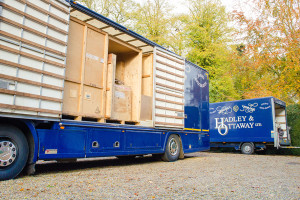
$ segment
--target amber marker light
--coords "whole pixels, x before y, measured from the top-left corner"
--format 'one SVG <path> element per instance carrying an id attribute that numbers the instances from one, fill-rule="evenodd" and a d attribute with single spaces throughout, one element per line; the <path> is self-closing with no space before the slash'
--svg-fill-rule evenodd
<path id="1" fill-rule="evenodd" d="M 61 128 L 62 130 L 66 128 L 64 126 L 60 126 L 60 130 Z"/>

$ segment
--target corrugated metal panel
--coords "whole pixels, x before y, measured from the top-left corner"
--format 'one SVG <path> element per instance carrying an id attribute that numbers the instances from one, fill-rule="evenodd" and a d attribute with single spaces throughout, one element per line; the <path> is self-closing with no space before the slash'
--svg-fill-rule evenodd
<path id="1" fill-rule="evenodd" d="M 0 63 L 0 106 L 2 114 L 16 114 L 55 118 L 59 118 L 62 110 L 62 95 L 64 84 L 65 66 L 69 21 L 69 5 L 59 0 L 52 1 L 44 0 L 37 1 L 35 0 L 1 0 L 0 3 Z"/>
<path id="2" fill-rule="evenodd" d="M 156 48 L 155 55 L 155 62 L 154 93 L 154 108 L 155 106 L 154 118 L 155 126 L 159 126 L 177 128 L 184 128 L 184 87 L 185 65 L 184 60 L 182 57 L 159 48 Z"/>

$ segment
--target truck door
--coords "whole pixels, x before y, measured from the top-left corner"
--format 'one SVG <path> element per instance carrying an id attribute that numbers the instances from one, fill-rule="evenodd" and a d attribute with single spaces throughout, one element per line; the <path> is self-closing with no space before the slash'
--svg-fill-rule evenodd
<path id="1" fill-rule="evenodd" d="M 185 79 L 185 129 L 197 129 L 201 130 L 202 129 L 209 130 L 209 115 L 208 111 L 209 109 L 208 86 L 208 73 L 204 70 L 198 66 L 186 60 Z"/>

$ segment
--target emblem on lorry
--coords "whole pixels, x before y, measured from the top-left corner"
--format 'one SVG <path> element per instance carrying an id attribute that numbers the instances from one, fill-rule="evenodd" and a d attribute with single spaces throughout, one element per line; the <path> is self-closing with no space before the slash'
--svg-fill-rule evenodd
<path id="1" fill-rule="evenodd" d="M 195 81 L 199 87 L 203 88 L 207 86 L 207 82 L 206 79 L 203 74 L 198 74 L 196 78 L 195 77 Z"/>

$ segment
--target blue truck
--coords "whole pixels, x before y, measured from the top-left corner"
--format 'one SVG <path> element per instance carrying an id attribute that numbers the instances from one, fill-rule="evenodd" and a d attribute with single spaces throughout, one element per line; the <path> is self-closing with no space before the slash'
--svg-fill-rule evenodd
<path id="1" fill-rule="evenodd" d="M 113 156 L 125 158 L 149 154 L 158 155 L 165 161 L 175 161 L 179 158 L 183 158 L 185 153 L 208 150 L 210 146 L 209 139 L 209 105 L 208 72 L 178 55 L 111 20 L 73 1 L 56 0 L 52 1 L 33 1 L 1 0 L 0 5 L 0 113 L 0 181 L 14 178 L 23 170 L 30 174 L 35 173 L 35 165 L 38 160 L 74 160 L 82 158 Z"/>
<path id="2" fill-rule="evenodd" d="M 219 148 L 224 147 L 230 147 L 240 151 L 244 154 L 251 154 L 256 150 L 265 150 L 268 146 L 277 148 L 288 147 L 291 143 L 288 126 L 287 127 L 286 108 L 286 103 L 273 97 L 267 97 L 263 98 L 259 98 L 236 101 L 232 101 L 216 103 L 210 103 L 210 139 L 211 147 L 215 147 Z"/>

